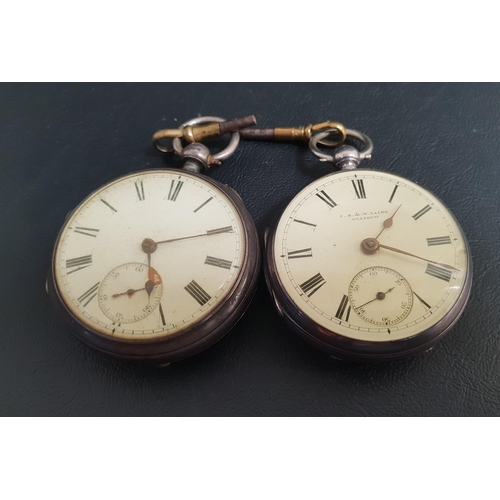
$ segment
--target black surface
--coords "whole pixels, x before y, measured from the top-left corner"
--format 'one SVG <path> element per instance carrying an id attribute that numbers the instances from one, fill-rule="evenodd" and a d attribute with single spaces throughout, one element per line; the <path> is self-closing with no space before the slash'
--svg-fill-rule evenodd
<path id="1" fill-rule="evenodd" d="M 0 415 L 226 415 L 230 416 L 355 415 L 405 416 L 414 415 L 498 415 L 500 408 L 499 263 L 500 85 L 253 84 L 39 85 L 0 85 L 0 189 L 2 285 L 1 289 Z M 56 316 L 45 293 L 45 281 L 55 239 L 67 213 L 94 189 L 114 178 L 140 169 L 179 165 L 178 161 L 154 151 L 150 136 L 159 128 L 171 127 L 197 115 L 217 115 L 233 119 L 255 113 L 260 127 L 299 125 L 327 119 L 338 120 L 369 135 L 376 145 L 370 166 L 407 177 L 435 192 L 455 214 L 469 240 L 474 264 L 474 282 L 470 302 L 457 326 L 433 351 L 405 361 L 378 365 L 338 362 L 314 350 L 289 331 L 275 311 L 262 280 L 246 316 L 224 340 L 194 358 L 160 369 L 109 360 L 79 343 Z M 244 143 L 233 157 L 210 175 L 238 190 L 256 223 L 261 237 L 279 209 L 302 187 L 330 170 L 328 165 L 320 164 L 304 146 L 286 144 Z"/>

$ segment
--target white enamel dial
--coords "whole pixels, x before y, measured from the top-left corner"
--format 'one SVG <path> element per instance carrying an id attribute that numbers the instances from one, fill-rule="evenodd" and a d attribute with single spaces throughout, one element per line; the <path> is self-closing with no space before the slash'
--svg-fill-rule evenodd
<path id="1" fill-rule="evenodd" d="M 349 338 L 366 341 L 383 342 L 412 337 L 437 324 L 456 303 L 465 284 L 468 264 L 467 246 L 461 230 L 450 212 L 439 199 L 413 182 L 392 174 L 374 171 L 355 170 L 336 173 L 313 182 L 298 194 L 287 207 L 279 221 L 273 241 L 273 259 L 280 285 L 299 310 L 322 328 Z"/>
<path id="2" fill-rule="evenodd" d="M 59 294 L 66 306 L 76 318 L 90 329 L 110 337 L 124 339 L 148 339 L 169 336 L 198 322 L 222 303 L 238 279 L 245 255 L 245 243 L 242 221 L 234 205 L 225 194 L 200 176 L 181 171 L 145 171 L 123 177 L 92 193 L 70 216 L 60 235 L 54 258 L 54 275 Z M 156 241 L 156 248 L 148 255 L 142 246 L 145 239 Z"/>

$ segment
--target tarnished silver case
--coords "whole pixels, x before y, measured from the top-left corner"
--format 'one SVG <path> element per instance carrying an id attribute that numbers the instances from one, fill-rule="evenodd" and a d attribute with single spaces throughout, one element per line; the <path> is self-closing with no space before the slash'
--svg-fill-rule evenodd
<path id="1" fill-rule="evenodd" d="M 133 340 L 117 339 L 102 334 L 91 329 L 75 317 L 67 307 L 60 294 L 54 276 L 55 254 L 64 226 L 59 233 L 54 249 L 47 282 L 47 292 L 57 312 L 76 337 L 87 345 L 103 353 L 119 359 L 145 361 L 160 365 L 181 360 L 201 352 L 223 337 L 238 321 L 249 306 L 257 286 L 260 266 L 260 253 L 258 235 L 253 220 L 247 211 L 241 198 L 233 189 L 203 175 L 189 172 L 191 176 L 199 177 L 227 196 L 234 205 L 243 225 L 245 244 L 245 253 L 239 276 L 229 292 L 219 305 L 197 323 L 179 332 L 156 339 Z M 178 169 L 156 169 L 152 171 L 143 171 L 135 173 L 162 172 L 178 172 Z"/>
<path id="2" fill-rule="evenodd" d="M 469 298 L 472 284 L 472 261 L 468 243 L 461 227 L 455 219 L 465 241 L 467 253 L 467 272 L 463 288 L 460 295 L 451 309 L 442 319 L 432 327 L 414 336 L 399 340 L 383 342 L 374 342 L 355 340 L 336 333 L 321 326 L 299 310 L 283 287 L 278 275 L 273 254 L 273 250 L 277 228 L 282 215 L 288 206 L 285 206 L 270 228 L 266 229 L 265 240 L 264 272 L 268 288 L 277 309 L 291 329 L 310 344 L 335 358 L 350 361 L 389 361 L 403 359 L 430 349 L 451 329 L 461 316 Z M 356 169 L 358 171 L 377 172 L 371 169 Z M 323 178 L 329 177 L 337 173 L 332 173 Z"/>

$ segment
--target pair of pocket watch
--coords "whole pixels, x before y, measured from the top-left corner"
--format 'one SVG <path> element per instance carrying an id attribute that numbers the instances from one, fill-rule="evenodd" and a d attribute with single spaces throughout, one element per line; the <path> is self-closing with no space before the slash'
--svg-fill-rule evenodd
<path id="1" fill-rule="evenodd" d="M 236 324 L 249 305 L 256 288 L 261 259 L 257 230 L 239 195 L 234 190 L 201 174 L 205 169 L 228 158 L 236 150 L 240 137 L 238 131 L 253 123 L 252 118 L 227 122 L 217 117 L 201 117 L 188 121 L 175 131 L 159 131 L 153 138 L 160 151 L 174 150 L 184 161 L 184 168 L 148 170 L 123 176 L 97 189 L 70 213 L 57 238 L 47 284 L 48 292 L 56 308 L 73 333 L 88 346 L 116 358 L 147 361 L 160 365 L 190 357 L 216 342 Z M 299 191 L 265 235 L 265 277 L 276 307 L 292 329 L 311 344 L 334 357 L 347 360 L 398 360 L 429 349 L 457 322 L 469 297 L 472 279 L 471 258 L 466 239 L 454 216 L 436 196 L 413 182 L 391 173 L 357 168 L 361 160 L 371 157 L 372 143 L 368 137 L 334 122 L 299 129 L 243 130 L 245 138 L 305 138 L 320 160 L 333 162 L 340 170 L 315 181 Z M 213 157 L 201 139 L 232 132 L 228 147 Z M 362 150 L 343 144 L 347 136 L 363 143 Z M 336 146 L 331 156 L 319 149 L 318 145 Z M 183 148 L 180 135 L 191 143 Z"/>

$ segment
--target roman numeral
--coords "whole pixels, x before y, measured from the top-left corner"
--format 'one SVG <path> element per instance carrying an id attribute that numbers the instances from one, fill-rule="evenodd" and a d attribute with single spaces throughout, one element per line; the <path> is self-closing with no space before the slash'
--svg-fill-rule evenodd
<path id="1" fill-rule="evenodd" d="M 100 199 L 100 201 L 108 207 L 115 213 L 117 212 L 117 210 L 107 202 L 103 199 Z"/>
<path id="2" fill-rule="evenodd" d="M 351 310 L 351 306 L 347 307 L 348 305 L 348 297 L 345 295 L 343 295 L 337 311 L 335 317 L 341 320 L 343 320 L 344 314 L 345 312 L 345 319 L 344 321 L 348 322 Z"/>
<path id="3" fill-rule="evenodd" d="M 324 190 L 321 190 L 320 193 L 316 193 L 316 197 L 317 196 L 330 207 L 330 209 L 338 205 L 328 196 Z"/>
<path id="4" fill-rule="evenodd" d="M 207 230 L 207 235 L 217 234 L 222 233 L 229 233 L 233 231 L 233 230 L 232 226 L 226 226 L 226 227 L 209 230 Z"/>
<path id="5" fill-rule="evenodd" d="M 92 299 L 96 297 L 100 282 L 98 282 L 78 298 L 78 301 L 81 303 L 85 302 L 82 307 L 86 307 L 92 300 Z"/>
<path id="6" fill-rule="evenodd" d="M 364 187 L 363 180 L 361 179 L 351 180 L 355 191 L 355 193 L 358 199 L 366 198 L 366 195 Z"/>
<path id="7" fill-rule="evenodd" d="M 309 248 L 305 249 L 297 250 L 289 252 L 288 253 L 288 258 L 291 259 L 301 258 L 308 257 L 312 257 L 312 248 Z"/>
<path id="8" fill-rule="evenodd" d="M 175 202 L 184 183 L 185 182 L 181 181 L 172 180 L 168 196 L 168 200 L 173 201 Z"/>
<path id="9" fill-rule="evenodd" d="M 209 256 L 207 256 L 205 262 L 205 264 L 214 266 L 229 270 L 231 268 L 232 262 L 232 261 L 222 259 Z"/>
<path id="10" fill-rule="evenodd" d="M 139 201 L 143 201 L 145 200 L 145 196 L 144 191 L 143 181 L 137 181 L 133 184 L 135 184 L 136 189 L 139 200 Z"/>
<path id="11" fill-rule="evenodd" d="M 206 304 L 211 298 L 209 294 L 202 289 L 200 285 L 198 285 L 193 279 L 184 289 L 202 306 Z"/>
<path id="12" fill-rule="evenodd" d="M 318 225 L 314 224 L 304 221 L 298 219 L 294 219 L 293 221 L 298 223 L 310 226 L 314 228 L 314 230 L 317 226 Z"/>
<path id="13" fill-rule="evenodd" d="M 429 211 L 430 211 L 432 207 L 430 205 L 426 205 L 426 206 L 412 216 L 415 219 L 413 220 L 417 220 Z"/>
<path id="14" fill-rule="evenodd" d="M 428 303 L 415 292 L 413 290 L 413 293 L 426 309 L 430 309 L 431 307 Z"/>
<path id="15" fill-rule="evenodd" d="M 70 268 L 74 267 L 77 268 L 67 273 L 68 275 L 74 272 L 78 271 L 87 267 L 91 265 L 92 263 L 92 256 L 90 255 L 86 255 L 88 256 L 84 256 L 70 259 L 66 260 L 66 268 Z"/>
<path id="16" fill-rule="evenodd" d="M 449 282 L 451 278 L 452 274 L 452 271 L 431 263 L 428 263 L 425 273 L 442 280 Z"/>
<path id="17" fill-rule="evenodd" d="M 197 212 L 206 205 L 214 198 L 212 197 L 211 197 L 208 199 L 192 212 L 196 213 Z"/>
<path id="18" fill-rule="evenodd" d="M 391 203 L 398 188 L 398 183 L 394 188 L 394 190 L 393 190 L 389 200 L 389 203 Z"/>
<path id="19" fill-rule="evenodd" d="M 434 246 L 438 245 L 451 244 L 451 240 L 450 236 L 444 236 L 440 237 L 436 237 L 428 238 L 427 239 L 428 246 Z"/>
<path id="20" fill-rule="evenodd" d="M 95 229 L 82 227 L 76 227 L 74 230 L 74 232 L 92 237 L 96 237 L 98 232 L 99 232 L 99 229 Z"/>
<path id="21" fill-rule="evenodd" d="M 326 282 L 319 272 L 318 273 L 299 286 L 307 296 L 310 297 L 323 286 Z"/>

